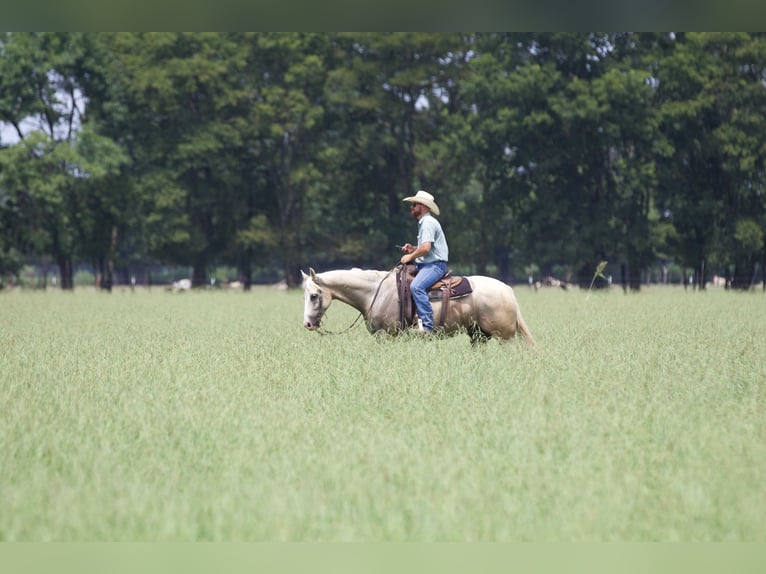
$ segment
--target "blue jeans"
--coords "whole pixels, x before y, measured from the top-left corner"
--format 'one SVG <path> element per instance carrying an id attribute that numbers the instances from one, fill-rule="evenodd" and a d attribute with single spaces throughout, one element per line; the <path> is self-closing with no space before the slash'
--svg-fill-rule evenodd
<path id="1" fill-rule="evenodd" d="M 428 297 L 427 289 L 446 274 L 447 262 L 440 261 L 435 263 L 417 264 L 418 272 L 411 284 L 411 290 L 417 311 L 418 316 L 421 320 L 425 330 L 432 331 L 434 327 L 432 307 Z"/>

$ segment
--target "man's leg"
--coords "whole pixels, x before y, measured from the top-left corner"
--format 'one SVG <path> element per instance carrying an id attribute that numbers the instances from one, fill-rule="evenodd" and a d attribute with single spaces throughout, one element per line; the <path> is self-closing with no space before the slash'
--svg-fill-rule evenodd
<path id="1" fill-rule="evenodd" d="M 411 291 L 416 307 L 418 315 L 426 331 L 432 332 L 434 327 L 432 307 L 427 294 L 426 290 L 445 274 L 447 264 L 441 263 L 423 265 L 418 272 L 411 285 Z"/>

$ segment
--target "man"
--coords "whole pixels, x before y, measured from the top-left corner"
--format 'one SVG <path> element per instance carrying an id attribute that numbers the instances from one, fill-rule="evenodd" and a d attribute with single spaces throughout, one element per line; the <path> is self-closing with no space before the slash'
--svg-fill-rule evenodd
<path id="1" fill-rule="evenodd" d="M 410 207 L 411 213 L 418 221 L 418 231 L 417 248 L 407 242 L 402 248 L 404 254 L 400 260 L 403 265 L 414 261 L 417 265 L 418 272 L 411 285 L 411 290 L 420 321 L 419 330 L 427 332 L 434 332 L 433 311 L 426 290 L 446 273 L 448 257 L 448 245 L 439 221 L 431 214 L 439 215 L 440 211 L 431 194 L 421 190 L 415 196 L 407 197 L 402 201 L 411 203 Z"/>

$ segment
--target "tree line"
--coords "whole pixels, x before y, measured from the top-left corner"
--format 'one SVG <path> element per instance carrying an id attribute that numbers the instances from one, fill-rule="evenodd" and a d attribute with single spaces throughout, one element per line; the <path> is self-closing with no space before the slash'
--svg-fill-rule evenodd
<path id="1" fill-rule="evenodd" d="M 101 286 L 111 287 L 117 268 L 139 273 L 150 264 L 188 265 L 195 285 L 205 284 L 212 265 L 234 266 L 246 287 L 264 271 L 277 272 L 291 285 L 299 281 L 301 267 L 341 265 L 392 267 L 398 258 L 393 245 L 414 239 L 415 227 L 401 199 L 423 188 L 436 196 L 450 244 L 451 262 L 463 270 L 508 279 L 555 272 L 565 280 L 589 284 L 601 260 L 629 288 L 639 290 L 646 269 L 673 263 L 690 272 L 699 287 L 715 272 L 736 288 L 750 288 L 766 269 L 766 178 L 766 35 L 755 33 L 1 33 L 0 38 L 0 121 L 5 127 L 0 145 L 0 278 L 18 273 L 24 263 L 49 257 L 59 268 L 62 288 L 72 288 L 74 268 L 81 262 L 95 266 Z"/>

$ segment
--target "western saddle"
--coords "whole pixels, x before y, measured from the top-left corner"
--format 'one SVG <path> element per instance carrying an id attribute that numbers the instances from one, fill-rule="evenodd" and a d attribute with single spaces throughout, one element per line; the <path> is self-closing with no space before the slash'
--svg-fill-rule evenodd
<path id="1" fill-rule="evenodd" d="M 441 300 L 442 304 L 437 327 L 444 327 L 449 301 L 463 297 L 472 292 L 472 286 L 465 276 L 452 276 L 451 271 L 447 271 L 447 273 L 427 290 L 430 300 Z M 411 282 L 417 274 L 417 266 L 413 264 L 400 265 L 397 274 L 397 289 L 399 297 L 400 323 L 403 329 L 414 324 L 415 307 L 411 292 Z"/>

